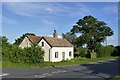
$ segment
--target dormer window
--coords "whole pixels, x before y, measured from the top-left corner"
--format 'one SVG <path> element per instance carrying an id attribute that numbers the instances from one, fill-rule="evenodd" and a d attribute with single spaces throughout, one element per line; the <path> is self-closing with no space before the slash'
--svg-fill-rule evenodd
<path id="1" fill-rule="evenodd" d="M 44 42 L 42 42 L 42 48 L 44 46 Z"/>

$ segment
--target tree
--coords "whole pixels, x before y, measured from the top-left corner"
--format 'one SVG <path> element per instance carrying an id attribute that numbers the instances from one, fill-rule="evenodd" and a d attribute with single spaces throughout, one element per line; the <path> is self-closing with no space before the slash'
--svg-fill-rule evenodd
<path id="1" fill-rule="evenodd" d="M 2 43 L 8 43 L 8 38 L 5 37 L 7 36 L 2 36 Z"/>
<path id="2" fill-rule="evenodd" d="M 77 23 L 76 22 L 76 26 L 75 24 L 71 30 L 72 34 L 78 33 L 82 34 L 77 38 L 77 46 L 81 46 L 85 44 L 87 45 L 88 49 L 90 49 L 90 51 L 96 51 L 98 46 L 101 46 L 101 42 L 105 41 L 106 37 L 109 36 L 113 35 L 113 32 L 111 28 L 106 25 L 108 24 L 104 23 L 106 22 L 100 21 L 96 18 L 95 18 L 92 16 L 86 16 L 82 19 L 79 19 Z"/>
<path id="3" fill-rule="evenodd" d="M 9 55 L 9 51 L 10 53 L 11 51 L 10 47 L 11 49 L 11 44 L 9 44 L 8 40 L 9 39 L 5 37 L 7 36 L 3 36 L 1 37 L 0 38 L 2 39 L 2 43 L 0 44 L 1 48 L 2 58 L 5 58 L 4 55 Z"/>
<path id="4" fill-rule="evenodd" d="M 63 34 L 65 33 L 62 33 L 62 37 L 68 40 L 71 44 L 75 45 L 76 40 L 77 36 L 75 34 L 71 34 L 71 32 L 66 32 L 68 33 Z"/>
<path id="5" fill-rule="evenodd" d="M 1 54 L 2 52 L 2 37 L 0 35 L 0 62 L 2 58 Z"/>
<path id="6" fill-rule="evenodd" d="M 25 36 L 30 35 L 35 36 L 35 34 L 33 33 L 27 33 L 23 34 L 20 38 L 16 39 L 15 38 L 15 43 L 13 44 L 17 45 L 21 45 L 20 44 L 25 37 Z"/>

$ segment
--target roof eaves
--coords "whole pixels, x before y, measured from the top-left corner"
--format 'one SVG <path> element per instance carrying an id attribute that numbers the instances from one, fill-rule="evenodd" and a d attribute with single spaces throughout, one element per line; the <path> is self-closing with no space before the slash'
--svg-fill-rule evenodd
<path id="1" fill-rule="evenodd" d="M 41 41 L 43 38 L 52 49 L 53 46 L 43 37 L 45 36 L 43 36 L 40 41 Z"/>

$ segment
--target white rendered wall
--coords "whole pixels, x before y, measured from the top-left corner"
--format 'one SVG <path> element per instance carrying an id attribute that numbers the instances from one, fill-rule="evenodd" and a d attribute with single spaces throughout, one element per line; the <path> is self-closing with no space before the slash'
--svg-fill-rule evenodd
<path id="1" fill-rule="evenodd" d="M 31 47 L 31 43 L 32 44 L 26 36 L 24 39 L 19 46 L 19 47 L 23 48 L 27 47 Z"/>
<path id="2" fill-rule="evenodd" d="M 69 60 L 74 58 L 74 53 L 73 49 L 75 48 L 72 47 L 52 47 L 51 52 L 52 52 L 51 55 L 52 57 L 51 62 L 58 62 L 63 60 L 62 53 L 65 52 L 65 60 Z M 58 52 L 58 58 L 55 58 L 55 52 Z M 69 52 L 71 51 L 71 56 L 69 56 Z"/>
<path id="3" fill-rule="evenodd" d="M 44 61 L 49 61 L 49 52 L 51 47 L 50 47 L 44 39 L 43 39 L 38 43 L 39 47 L 40 45 L 44 51 L 45 52 L 44 55 Z M 42 42 L 44 42 L 44 46 L 42 47 Z"/>

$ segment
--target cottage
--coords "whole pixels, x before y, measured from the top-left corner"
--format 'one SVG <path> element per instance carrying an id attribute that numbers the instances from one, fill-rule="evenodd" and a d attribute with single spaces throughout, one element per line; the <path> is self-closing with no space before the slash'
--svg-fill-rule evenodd
<path id="1" fill-rule="evenodd" d="M 59 38 L 58 39 L 58 34 L 54 29 L 53 37 L 39 36 L 26 36 L 23 40 L 19 46 L 19 47 L 23 48 L 25 47 L 29 47 L 33 44 L 41 46 L 42 48 L 45 52 L 44 57 L 44 61 L 57 62 L 64 60 L 69 60 L 74 58 L 73 54 L 74 56 L 74 50 L 73 52 L 74 48 L 73 45 L 65 39 Z"/>

